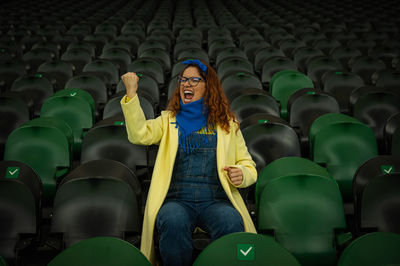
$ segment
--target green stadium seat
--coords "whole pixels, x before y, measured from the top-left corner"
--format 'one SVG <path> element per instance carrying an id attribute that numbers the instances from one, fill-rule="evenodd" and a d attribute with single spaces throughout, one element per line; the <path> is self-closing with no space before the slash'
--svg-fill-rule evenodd
<path id="1" fill-rule="evenodd" d="M 373 233 L 366 234 L 354 240 L 342 253 L 338 262 L 338 266 L 360 266 L 393 265 L 400 265 L 400 255 L 399 251 L 400 241 L 400 235 L 392 233 L 382 232 L 375 232 Z"/>
<path id="2" fill-rule="evenodd" d="M 295 256 L 302 265 L 336 265 L 336 259 L 337 247 L 340 243 L 342 234 L 346 229 L 345 215 L 340 192 L 337 183 L 330 177 L 313 174 L 295 174 L 280 177 L 270 180 L 261 193 L 259 200 L 259 206 L 257 214 L 257 226 L 259 233 L 266 234 L 273 234 L 277 242 L 279 243 Z"/>
<path id="3" fill-rule="evenodd" d="M 115 266 L 136 265 L 150 266 L 151 264 L 143 254 L 134 246 L 123 240 L 111 237 L 94 237 L 80 242 L 70 247 L 62 252 L 49 262 L 48 266 L 68 266 L 72 265 L 81 266 L 102 266 L 111 265 Z"/>
<path id="4" fill-rule="evenodd" d="M 242 233 L 234 233 L 221 237 L 213 242 L 202 251 L 194 262 L 193 266 L 224 265 L 236 266 L 243 265 L 259 265 L 270 266 L 274 265 L 287 266 L 300 266 L 300 264 L 295 257 L 291 254 L 271 237 L 258 234 L 240 232 Z"/>
<path id="5" fill-rule="evenodd" d="M 94 125 L 95 111 L 94 101 L 91 95 L 85 90 L 73 88 L 71 89 L 64 89 L 54 94 L 43 103 L 41 111 L 41 117 L 50 117 L 62 120 L 70 126 L 73 132 L 74 140 L 74 153 L 75 157 L 79 155 L 81 148 L 82 139 L 87 130 Z"/>
<path id="6" fill-rule="evenodd" d="M 310 153 L 310 158 L 318 164 L 324 165 L 338 183 L 343 196 L 344 202 L 352 202 L 352 187 L 353 177 L 358 167 L 367 160 L 378 154 L 376 138 L 371 128 L 352 117 L 342 114 L 330 113 L 321 116 L 315 120 L 311 126 L 309 133 Z"/>
<path id="7" fill-rule="evenodd" d="M 64 121 L 52 118 L 36 118 L 25 123 L 13 131 L 8 138 L 5 147 L 4 159 L 18 161 L 26 164 L 35 170 L 40 177 L 43 184 L 44 202 L 47 205 L 51 203 L 55 192 L 57 179 L 65 175 L 71 167 L 72 161 L 72 151 L 73 137 L 71 129 Z"/>

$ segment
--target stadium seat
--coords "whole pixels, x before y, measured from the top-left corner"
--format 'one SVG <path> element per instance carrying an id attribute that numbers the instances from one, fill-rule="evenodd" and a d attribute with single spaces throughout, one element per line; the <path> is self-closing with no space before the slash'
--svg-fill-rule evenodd
<path id="1" fill-rule="evenodd" d="M 22 254 L 29 248 L 36 248 L 39 244 L 39 232 L 41 215 L 42 185 L 40 179 L 33 169 L 23 163 L 15 161 L 0 161 L 0 211 L 3 215 L 0 216 L 0 255 L 12 265 L 19 265 Z"/>
<path id="2" fill-rule="evenodd" d="M 386 265 L 396 265 L 400 264 L 400 253 L 397 251 L 400 244 L 400 237 L 398 234 L 383 232 L 375 232 L 366 234 L 352 241 L 348 247 L 343 252 L 340 256 L 338 263 L 338 266 L 350 266 L 361 265 L 365 266 Z"/>
<path id="3" fill-rule="evenodd" d="M 337 260 L 336 255 L 338 246 L 340 246 L 339 236 L 346 231 L 345 215 L 341 195 L 337 184 L 334 179 L 325 176 L 313 174 L 296 174 L 284 176 L 270 180 L 260 194 L 257 216 L 257 226 L 259 233 L 265 234 L 272 233 L 278 243 L 279 243 L 297 258 L 302 265 L 336 265 Z"/>
<path id="4" fill-rule="evenodd" d="M 54 53 L 51 51 L 47 49 L 43 48 L 37 48 L 29 51 L 25 53 L 22 57 L 23 62 L 27 65 L 29 74 L 34 74 L 37 72 L 37 68 L 42 64 L 46 62 L 48 62 L 56 58 Z"/>
<path id="5" fill-rule="evenodd" d="M 44 118 L 40 117 L 29 121 L 12 131 L 7 140 L 5 147 L 4 160 L 18 161 L 24 163 L 33 168 L 40 178 L 43 185 L 43 204 L 47 206 L 51 205 L 55 192 L 57 179 L 65 175 L 70 170 L 72 163 L 72 154 L 73 136 L 71 128 L 63 121 L 55 118 Z"/>
<path id="6" fill-rule="evenodd" d="M 287 104 L 290 97 L 294 92 L 300 89 L 307 88 L 314 88 L 314 85 L 311 79 L 307 76 L 299 72 L 291 70 L 283 70 L 275 73 L 272 77 L 269 84 L 269 90 L 272 96 L 278 101 L 280 105 L 281 117 L 285 119 L 288 117 L 287 110 Z"/>
<path id="7" fill-rule="evenodd" d="M 400 197 L 398 192 L 400 188 L 400 173 L 386 173 L 372 179 L 364 188 L 360 204 L 359 216 L 360 232 L 367 232 L 376 231 L 385 232 L 390 232 L 398 234 L 400 233 Z"/>
<path id="8" fill-rule="evenodd" d="M 78 49 L 79 50 L 83 50 L 87 51 L 90 55 L 90 59 L 91 59 L 95 58 L 96 54 L 95 45 L 85 41 L 77 41 L 79 42 L 74 42 L 69 44 L 67 48 L 66 52 L 70 50 L 74 50 Z M 87 58 L 87 56 L 83 57 L 83 58 Z M 88 64 L 91 60 L 87 62 Z M 83 65 L 82 68 L 83 70 Z"/>
<path id="9" fill-rule="evenodd" d="M 73 75 L 73 68 L 70 63 L 60 60 L 51 60 L 53 61 L 49 61 L 42 64 L 38 67 L 37 71 L 41 74 L 52 83 L 54 90 L 54 91 L 58 91 L 64 88 L 65 84 Z"/>
<path id="10" fill-rule="evenodd" d="M 81 163 L 89 162 L 89 161 L 97 159 L 111 159 L 122 163 L 134 172 L 137 170 L 137 176 L 143 179 L 144 174 L 147 179 L 147 168 L 152 165 L 154 165 L 155 155 L 151 156 L 150 148 L 140 145 L 136 145 L 129 142 L 125 126 L 125 121 L 123 115 L 119 114 L 102 120 L 89 130 L 82 142 Z"/>
<path id="11" fill-rule="evenodd" d="M 178 57 L 176 58 L 177 62 L 180 62 L 185 61 L 191 59 L 198 59 L 208 64 L 210 63 L 208 55 L 206 51 L 202 49 L 196 48 L 192 48 L 190 49 L 186 49 L 179 53 Z M 171 76 L 174 76 L 174 73 L 171 73 Z"/>
<path id="12" fill-rule="evenodd" d="M 84 135 L 94 124 L 95 112 L 94 100 L 90 94 L 84 90 L 75 88 L 71 89 L 65 89 L 58 92 L 53 95 L 44 102 L 42 106 L 40 117 L 49 117 L 61 120 L 63 120 L 72 130 L 74 138 L 74 144 L 73 149 L 75 159 L 80 154 L 82 139 Z"/>
<path id="13" fill-rule="evenodd" d="M 220 79 L 221 80 L 233 73 L 241 72 L 245 72 L 252 73 L 254 74 L 253 67 L 252 63 L 248 60 L 240 57 L 231 57 L 233 58 L 228 58 L 220 62 L 220 63 L 217 69 L 217 73 Z"/>
<path id="14" fill-rule="evenodd" d="M 18 98 L 12 97 L 0 96 L 0 140 L 0 159 L 3 158 L 5 144 L 10 133 L 24 123 L 30 120 L 30 114 L 29 109 L 26 103 L 22 100 Z"/>
<path id="15" fill-rule="evenodd" d="M 400 157 L 393 156 L 387 155 L 379 155 L 368 160 L 359 167 L 354 175 L 353 180 L 353 189 L 354 211 L 355 230 L 357 235 L 361 235 L 360 228 L 360 217 L 361 203 L 363 192 L 367 184 L 371 181 L 379 176 L 386 174 L 396 173 L 400 173 Z"/>
<path id="16" fill-rule="evenodd" d="M 156 80 L 159 85 L 161 85 L 165 82 L 163 69 L 161 64 L 153 59 L 147 58 L 142 58 L 134 61 L 129 65 L 128 66 L 127 71 L 130 72 L 134 72 L 144 74 L 151 77 Z"/>
<path id="17" fill-rule="evenodd" d="M 324 176 L 330 178 L 332 178 L 331 174 L 323 167 L 308 159 L 296 156 L 292 156 L 288 157 L 283 157 L 275 160 L 264 167 L 261 171 L 257 180 L 255 191 L 255 195 L 256 211 L 259 207 L 259 201 L 260 195 L 263 190 L 271 180 L 285 176 L 298 175 L 305 175 L 310 174 Z"/>
<path id="18" fill-rule="evenodd" d="M 155 60 L 161 64 L 162 65 L 165 72 L 168 73 L 171 71 L 171 60 L 169 55 L 164 49 L 158 48 L 151 48 L 153 49 L 148 49 L 144 51 L 140 54 L 138 56 L 139 59 L 144 58 L 150 58 Z"/>
<path id="19" fill-rule="evenodd" d="M 264 61 L 261 71 L 261 82 L 264 84 L 269 85 L 270 81 L 274 74 L 284 70 L 297 70 L 298 68 L 292 60 L 286 57 L 282 57 L 276 56 L 278 57 L 273 57 L 268 60 Z"/>
<path id="20" fill-rule="evenodd" d="M 26 75 L 26 71 L 24 63 L 16 60 L 11 60 L 13 61 L 8 61 L 0 62 L 0 92 L 9 91 L 14 81 L 20 77 Z"/>
<path id="21" fill-rule="evenodd" d="M 384 137 L 385 141 L 386 149 L 388 153 L 389 154 L 397 156 L 400 156 L 400 113 L 397 113 L 388 118 L 387 122 L 384 128 Z"/>
<path id="22" fill-rule="evenodd" d="M 39 74 L 28 76 L 23 76 L 15 80 L 11 87 L 11 91 L 15 92 L 19 92 L 25 95 L 33 100 L 33 115 L 37 118 L 40 114 L 40 110 L 43 103 L 46 99 L 54 93 L 54 90 L 52 85 L 43 75 Z"/>
<path id="23" fill-rule="evenodd" d="M 316 118 L 327 113 L 339 113 L 340 111 L 339 105 L 335 98 L 329 94 L 318 89 L 304 88 L 305 89 L 300 89 L 292 93 L 287 104 L 287 113 L 288 111 L 287 119 L 292 127 L 297 130 L 301 144 L 303 158 L 309 156 L 309 129 Z"/>
<path id="24" fill-rule="evenodd" d="M 254 75 L 250 73 L 242 72 L 235 72 L 237 73 L 233 73 L 226 77 L 221 81 L 224 91 L 229 101 L 231 101 L 236 97 L 240 95 L 242 90 L 249 89 L 258 89 L 262 90 L 262 85 L 259 79 Z"/>
<path id="25" fill-rule="evenodd" d="M 254 114 L 260 113 L 264 113 L 279 117 L 280 113 L 279 107 L 277 101 L 271 96 L 264 91 L 260 90 L 252 90 L 247 93 L 243 93 L 243 94 L 235 98 L 231 103 L 231 107 L 237 118 L 239 122 L 243 121 L 247 117 Z"/>
<path id="26" fill-rule="evenodd" d="M 110 48 L 108 49 L 103 51 L 99 57 L 100 59 L 104 59 L 112 61 L 114 64 L 118 66 L 119 73 L 122 74 L 126 73 L 127 67 L 131 62 L 131 56 L 129 52 L 124 49 L 118 48 Z"/>
<path id="27" fill-rule="evenodd" d="M 102 117 L 104 119 L 111 117 L 115 115 L 121 115 L 123 114 L 120 102 L 122 98 L 125 94 L 125 92 L 121 93 L 119 93 L 114 95 L 110 97 L 109 101 L 105 105 Z M 139 95 L 140 103 L 142 109 L 145 115 L 146 119 L 153 119 L 155 118 L 155 114 L 154 105 L 151 100 L 150 100 L 145 96 Z"/>
<path id="28" fill-rule="evenodd" d="M 92 97 L 94 101 L 96 111 L 102 108 L 106 103 L 108 99 L 108 93 L 112 93 L 107 90 L 106 84 L 101 79 L 94 75 L 86 74 L 76 75 L 67 81 L 65 85 L 65 89 L 78 89 L 83 90 L 89 93 Z"/>
<path id="29" fill-rule="evenodd" d="M 85 72 L 92 73 L 105 80 L 109 88 L 111 86 L 116 86 L 116 85 L 120 79 L 120 74 L 115 64 L 114 64 L 110 61 L 102 59 L 98 59 L 98 60 L 93 61 L 85 65 L 82 71 L 82 74 L 85 74 Z"/>
<path id="30" fill-rule="evenodd" d="M 282 50 L 272 47 L 265 47 L 267 48 L 263 48 L 257 51 L 254 58 L 254 64 L 256 72 L 257 72 L 261 73 L 262 67 L 263 69 L 263 64 L 268 60 L 274 57 L 284 57 L 285 55 L 282 51 Z"/>
<path id="31" fill-rule="evenodd" d="M 299 68 L 297 69 L 303 73 L 306 73 L 306 64 L 307 60 L 310 60 L 311 58 L 324 55 L 322 51 L 318 49 L 310 47 L 299 47 L 299 48 L 293 51 L 293 60 L 296 65 Z"/>
<path id="32" fill-rule="evenodd" d="M 391 88 L 396 89 L 400 87 L 400 72 L 398 71 L 391 70 L 385 69 L 386 70 L 379 71 L 374 73 L 372 77 L 373 82 L 376 87 L 387 88 Z"/>
<path id="33" fill-rule="evenodd" d="M 244 139 L 245 139 L 249 152 L 256 164 L 257 171 L 259 172 L 267 165 L 273 161 L 280 158 L 290 156 L 301 156 L 301 151 L 298 137 L 294 129 L 280 119 L 273 116 L 269 115 L 269 119 L 259 119 L 256 124 L 250 125 L 242 129 Z M 268 146 L 268 149 L 264 148 Z"/>
<path id="34" fill-rule="evenodd" d="M 327 72 L 328 71 L 341 71 L 342 69 L 341 65 L 336 61 L 332 59 L 328 56 L 317 56 L 306 61 L 306 66 L 307 76 L 311 78 L 313 81 L 316 87 L 321 88 L 322 86 L 322 81 L 321 81 L 323 74 Z"/>
<path id="35" fill-rule="evenodd" d="M 296 258 L 280 245 L 271 237 L 258 234 L 247 233 L 241 232 L 243 233 L 235 233 L 224 236 L 213 242 L 202 251 L 194 262 L 193 266 L 220 265 L 263 265 L 300 266 L 300 265 Z"/>
<path id="36" fill-rule="evenodd" d="M 341 71 L 329 71 L 324 74 L 322 78 L 323 88 L 324 91 L 331 94 L 336 99 L 339 104 L 341 113 L 348 114 L 350 113 L 349 107 L 349 103 L 351 92 L 356 89 L 364 86 L 364 82 L 361 77 L 354 73 Z"/>
<path id="37" fill-rule="evenodd" d="M 193 40 L 185 40 L 175 44 L 173 51 L 173 57 L 175 61 L 179 56 L 180 53 L 186 50 L 191 49 L 201 49 L 201 42 L 200 42 Z"/>
<path id="38" fill-rule="evenodd" d="M 350 61 L 349 59 L 349 66 L 352 72 L 360 76 L 363 80 L 366 85 L 368 85 L 372 84 L 372 80 L 371 78 L 373 73 L 380 70 L 384 69 L 386 67 L 384 62 L 382 60 L 368 56 L 361 56 L 357 57 L 353 57 Z"/>
<path id="39" fill-rule="evenodd" d="M 226 48 L 231 48 L 236 47 L 236 46 L 233 41 L 228 40 L 224 39 L 218 39 L 220 40 L 216 40 L 209 45 L 208 49 L 208 53 L 210 60 L 215 60 L 219 52 L 223 51 Z"/>
<path id="40" fill-rule="evenodd" d="M 383 136 L 384 128 L 389 117 L 392 115 L 400 112 L 400 93 L 393 89 L 373 87 L 374 86 L 369 86 L 365 87 L 361 87 L 352 91 L 350 98 L 350 111 L 351 115 L 373 129 L 378 143 L 378 150 L 380 154 L 387 154 Z"/>
<path id="41" fill-rule="evenodd" d="M 113 265 L 117 266 L 134 265 L 151 265 L 145 256 L 134 246 L 124 240 L 112 237 L 94 237 L 82 241 L 66 249 L 51 260 L 48 266 L 67 266 L 71 265 L 82 266 Z"/>
<path id="42" fill-rule="evenodd" d="M 79 166 L 69 173 L 59 184 L 55 197 L 52 213 L 51 227 L 52 237 L 62 237 L 60 240 L 66 248 L 82 240 L 97 236 L 109 236 L 131 241 L 136 244 L 141 230 L 141 212 L 139 207 L 141 188 L 137 186 L 138 182 L 133 172 L 123 164 L 115 161 L 102 159 L 103 160 L 93 160 Z"/>
<path id="43" fill-rule="evenodd" d="M 351 48 L 346 46 L 339 46 L 341 47 L 334 48 L 330 53 L 331 58 L 341 63 L 342 67 L 345 71 L 350 71 L 350 68 L 348 63 L 351 58 L 353 57 L 357 57 L 362 55 L 361 51 L 355 48 Z"/>
<path id="44" fill-rule="evenodd" d="M 282 41 L 279 43 L 279 47 L 286 57 L 293 58 L 293 52 L 296 50 L 301 48 L 302 47 L 306 47 L 306 45 L 303 41 L 296 39 L 289 39 Z"/>
<path id="45" fill-rule="evenodd" d="M 223 50 L 219 52 L 216 58 L 215 63 L 216 68 L 218 69 L 220 63 L 226 59 L 229 58 L 240 58 L 247 59 L 247 57 L 244 51 L 237 47 L 232 47 L 224 49 Z"/>
<path id="46" fill-rule="evenodd" d="M 352 203 L 352 185 L 353 177 L 357 169 L 362 163 L 378 154 L 377 143 L 374 133 L 369 127 L 352 117 L 342 114 L 329 113 L 321 116 L 316 119 L 311 126 L 309 132 L 310 154 L 310 158 L 317 163 L 327 167 L 327 169 L 338 183 L 345 203 Z"/>

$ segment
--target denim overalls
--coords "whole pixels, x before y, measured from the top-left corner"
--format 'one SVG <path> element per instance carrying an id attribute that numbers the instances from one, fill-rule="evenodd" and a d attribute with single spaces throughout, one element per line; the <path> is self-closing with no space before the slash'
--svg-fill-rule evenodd
<path id="1" fill-rule="evenodd" d="M 179 147 L 176 158 L 170 187 L 166 199 L 174 199 L 196 203 L 215 200 L 228 200 L 225 192 L 223 189 L 218 177 L 216 158 L 216 150 L 217 138 L 216 134 L 207 134 L 208 143 L 203 144 L 198 148 L 189 154 L 185 152 L 183 148 Z"/>
<path id="2" fill-rule="evenodd" d="M 160 253 L 164 266 L 186 266 L 191 265 L 193 248 L 192 233 L 197 226 L 207 231 L 210 235 L 212 241 L 227 234 L 244 231 L 244 227 L 242 218 L 236 209 L 232 206 L 218 178 L 216 154 L 217 134 L 207 134 L 208 142 L 190 153 L 186 153 L 183 148 L 179 147 L 177 153 L 173 173 L 169 190 L 165 200 L 157 215 L 156 226 L 158 232 L 160 236 L 159 247 Z"/>

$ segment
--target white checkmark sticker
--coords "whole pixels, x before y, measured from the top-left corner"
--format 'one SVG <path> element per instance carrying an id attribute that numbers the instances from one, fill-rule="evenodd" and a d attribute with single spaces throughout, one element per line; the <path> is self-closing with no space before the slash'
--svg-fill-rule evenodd
<path id="1" fill-rule="evenodd" d="M 75 96 L 77 93 L 75 91 L 74 93 L 70 93 L 71 96 Z"/>
<path id="2" fill-rule="evenodd" d="M 13 175 L 19 170 L 17 169 L 16 169 L 12 172 L 13 171 L 9 171 L 10 174 Z"/>
<path id="3" fill-rule="evenodd" d="M 385 168 L 384 170 L 386 173 L 390 173 L 392 169 L 392 167 L 387 170 Z"/>
<path id="4" fill-rule="evenodd" d="M 245 256 L 247 256 L 247 254 L 251 251 L 252 247 L 248 247 L 250 248 L 245 252 L 242 250 L 239 251 Z"/>

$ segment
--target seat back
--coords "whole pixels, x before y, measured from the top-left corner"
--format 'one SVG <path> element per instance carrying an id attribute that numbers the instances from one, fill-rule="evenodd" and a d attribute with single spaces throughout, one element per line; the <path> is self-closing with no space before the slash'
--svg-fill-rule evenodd
<path id="1" fill-rule="evenodd" d="M 350 111 L 353 116 L 373 129 L 378 142 L 379 154 L 386 154 L 386 149 L 383 136 L 384 128 L 389 117 L 392 115 L 400 112 L 400 93 L 394 90 L 379 88 L 370 86 L 366 87 L 361 87 L 353 91 L 350 97 Z"/>
<path id="2" fill-rule="evenodd" d="M 298 175 L 304 174 L 305 175 L 309 174 L 313 174 L 327 177 L 332 178 L 331 174 L 323 167 L 308 159 L 294 156 L 289 157 L 283 157 L 275 160 L 270 163 L 263 168 L 258 177 L 255 190 L 256 208 L 260 207 L 259 206 L 259 199 L 260 195 L 263 190 L 271 180 L 285 176 Z"/>
<path id="3" fill-rule="evenodd" d="M 296 258 L 291 254 L 271 237 L 259 234 L 255 234 L 242 232 L 240 233 L 235 233 L 224 236 L 211 243 L 203 250 L 194 262 L 193 266 L 220 265 L 270 265 L 293 266 L 300 266 L 300 265 Z"/>
<path id="4" fill-rule="evenodd" d="M 273 78 L 273 83 L 269 85 L 270 91 L 272 95 L 280 104 L 281 111 L 281 115 L 285 120 L 287 117 L 287 104 L 291 94 L 300 89 L 305 88 L 314 88 L 313 82 L 310 78 L 303 74 L 299 72 L 295 72 L 288 70 L 282 73 L 276 73 L 277 77 Z"/>
<path id="5" fill-rule="evenodd" d="M 311 126 L 309 134 L 310 150 L 310 158 L 314 161 L 320 164 L 326 165 L 327 169 L 337 181 L 342 193 L 344 201 L 348 202 L 352 200 L 352 183 L 354 174 L 359 166 L 367 160 L 378 154 L 376 138 L 372 130 L 367 126 L 356 119 L 346 115 L 330 113 L 321 116 L 315 120 Z"/>
<path id="6" fill-rule="evenodd" d="M 133 236 L 138 236 L 141 231 L 141 221 L 138 192 L 137 181 L 133 173 L 124 165 L 115 161 L 109 160 L 96 160 L 83 164 L 76 168 L 62 180 L 57 190 L 54 201 L 51 228 L 51 232 L 63 235 L 62 239 L 66 247 L 87 238 L 98 236 L 110 236 L 127 239 Z"/>
<path id="7" fill-rule="evenodd" d="M 360 219 L 361 203 L 363 192 L 367 184 L 375 178 L 383 174 L 400 173 L 400 157 L 396 156 L 384 155 L 380 155 L 372 158 L 368 160 L 359 167 L 356 172 L 353 178 L 353 190 L 354 210 L 354 214 L 355 228 L 357 233 L 360 234 Z"/>
<path id="8" fill-rule="evenodd" d="M 400 245 L 400 237 L 398 234 L 383 232 L 375 232 L 366 234 L 356 239 L 350 243 L 342 253 L 338 262 L 338 266 L 350 266 L 361 265 L 365 266 L 386 265 L 400 265 L 400 254 L 397 249 Z"/>
<path id="9" fill-rule="evenodd" d="M 4 159 L 18 161 L 26 164 L 32 168 L 39 176 L 43 184 L 44 204 L 47 205 L 51 203 L 55 192 L 57 178 L 66 174 L 70 169 L 72 162 L 72 131 L 69 126 L 62 121 L 51 118 L 39 118 L 29 121 L 13 131 L 9 136 L 6 143 Z"/>
<path id="10" fill-rule="evenodd" d="M 275 160 L 282 157 L 293 156 L 301 156 L 300 143 L 297 135 L 291 127 L 282 123 L 270 121 L 260 121 L 260 123 L 249 126 L 242 130 L 244 138 L 248 147 L 249 152 L 256 164 L 259 173 L 266 165 Z"/>
<path id="11" fill-rule="evenodd" d="M 32 168 L 23 163 L 15 161 L 0 161 L 0 213 L 3 213 L 0 217 L 0 254 L 7 260 L 11 262 L 16 260 L 19 253 L 23 247 L 33 246 L 37 244 L 41 216 L 42 185 L 39 177 Z M 21 245 L 22 241 L 26 241 L 27 245 Z"/>
<path id="12" fill-rule="evenodd" d="M 84 240 L 70 247 L 62 252 L 50 261 L 49 266 L 87 265 L 87 266 L 102 265 L 113 265 L 117 266 L 132 265 L 151 265 L 144 255 L 140 252 L 138 248 L 123 240 L 112 237 L 96 237 Z"/>
<path id="13" fill-rule="evenodd" d="M 56 93 L 45 101 L 41 109 L 41 117 L 50 117 L 62 120 L 70 126 L 73 132 L 74 140 L 74 153 L 76 157 L 80 153 L 82 140 L 84 133 L 93 126 L 95 113 L 94 101 L 92 97 L 89 93 L 81 89 L 74 88 L 70 89 L 65 89 Z"/>
<path id="14" fill-rule="evenodd" d="M 334 229 L 346 229 L 345 218 L 342 199 L 336 182 L 331 178 L 324 176 L 308 174 L 301 174 L 297 175 L 290 175 L 271 180 L 261 193 L 258 212 L 258 229 L 260 233 L 273 230 L 276 241 L 290 251 L 299 261 L 303 265 L 336 265 L 335 235 Z"/>
<path id="15" fill-rule="evenodd" d="M 393 173 L 389 174 L 386 174 L 376 177 L 365 186 L 362 196 L 360 206 L 360 231 L 369 231 L 372 229 L 384 232 L 391 232 L 399 234 L 400 232 L 400 173 Z"/>

